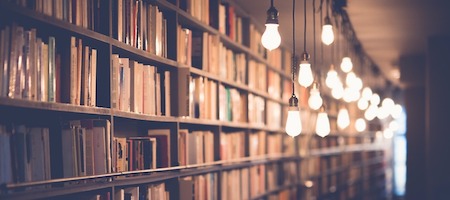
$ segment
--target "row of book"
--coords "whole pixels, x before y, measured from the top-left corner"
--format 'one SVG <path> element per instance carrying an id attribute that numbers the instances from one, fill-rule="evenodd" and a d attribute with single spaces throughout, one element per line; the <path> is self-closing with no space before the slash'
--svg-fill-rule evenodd
<path id="1" fill-rule="evenodd" d="M 276 129 L 280 129 L 282 126 L 281 122 L 282 116 L 281 110 L 282 112 L 281 105 L 277 102 L 276 102 L 268 100 L 266 103 L 267 105 L 267 110 L 270 110 L 270 112 L 266 112 L 266 117 L 267 121 L 266 126 L 269 128 Z"/>
<path id="2" fill-rule="evenodd" d="M 214 134 L 210 131 L 190 131 L 186 129 L 180 129 L 178 135 L 178 159 L 179 165 L 183 166 L 188 165 L 192 165 L 206 163 L 210 163 L 214 161 Z"/>
<path id="3" fill-rule="evenodd" d="M 189 14 L 196 19 L 208 25 L 210 24 L 210 9 L 211 9 L 209 0 L 187 0 L 185 1 L 180 1 L 180 8 L 187 12 Z"/>
<path id="4" fill-rule="evenodd" d="M 218 113 L 217 104 L 218 106 L 217 99 L 218 91 L 217 84 L 218 83 L 205 77 L 199 76 L 196 77 L 190 76 L 189 93 L 189 116 L 193 118 L 206 119 L 216 120 Z"/>
<path id="5" fill-rule="evenodd" d="M 170 133 L 170 129 L 149 129 L 145 135 L 141 134 L 134 136 L 127 136 L 130 135 L 135 135 L 128 132 L 123 133 L 118 131 L 112 142 L 113 149 L 112 149 L 114 168 L 115 172 L 133 171 L 140 170 L 162 168 L 171 166 L 171 162 Z"/>
<path id="6" fill-rule="evenodd" d="M 111 149 L 111 129 L 109 120 L 99 119 L 88 119 L 84 120 L 74 120 L 64 123 L 62 127 L 61 134 L 62 157 L 63 177 L 68 178 L 73 177 L 95 175 L 110 173 L 112 172 Z"/>
<path id="7" fill-rule="evenodd" d="M 248 122 L 253 125 L 262 126 L 266 125 L 265 124 L 265 115 L 266 117 L 265 110 L 265 100 L 263 97 L 255 95 L 251 93 L 249 94 L 248 95 Z"/>
<path id="8" fill-rule="evenodd" d="M 214 199 L 218 199 L 219 183 L 219 178 L 217 173 L 208 173 L 202 175 L 183 177 L 178 180 L 179 187 L 179 191 L 180 199 L 190 199 L 201 200 Z"/>
<path id="9" fill-rule="evenodd" d="M 163 116 L 171 116 L 171 96 L 170 89 L 171 85 L 170 76 L 170 71 L 158 71 L 156 67 L 143 64 L 128 58 L 121 58 L 116 54 L 112 54 L 112 93 L 112 108 L 128 112 L 133 112 L 143 114 Z"/>
<path id="10" fill-rule="evenodd" d="M 255 54 L 260 56 L 261 57 L 265 57 L 266 51 L 266 50 L 262 45 L 261 40 L 262 34 L 257 28 L 254 24 L 250 24 L 249 27 L 249 35 L 253 36 L 251 38 L 250 36 L 249 46 L 250 50 Z"/>
<path id="11" fill-rule="evenodd" d="M 71 37 L 70 48 L 70 68 L 64 67 L 61 70 L 61 83 L 62 88 L 71 88 L 68 90 L 61 89 L 62 102 L 67 102 L 76 105 L 96 106 L 96 86 L 97 64 L 97 50 L 83 44 L 83 41 L 74 37 Z M 65 59 L 68 57 L 64 57 Z"/>
<path id="12" fill-rule="evenodd" d="M 114 196 L 114 200 L 135 200 L 146 199 L 150 200 L 154 199 L 161 200 L 166 200 L 170 199 L 170 194 L 167 190 L 166 185 L 166 183 L 162 182 L 164 183 L 159 183 L 155 184 L 139 186 L 122 188 L 116 190 Z"/>
<path id="13" fill-rule="evenodd" d="M 248 63 L 248 86 L 253 89 L 264 92 L 267 91 L 267 69 L 265 65 L 264 64 L 251 59 Z"/>
<path id="14" fill-rule="evenodd" d="M 232 40 L 238 43 L 242 44 L 243 42 L 243 18 L 237 15 L 235 7 L 231 5 L 228 3 L 221 3 L 223 4 L 219 4 L 219 6 L 218 29 L 220 33 L 225 34 Z"/>
<path id="15" fill-rule="evenodd" d="M 147 1 L 141 0 L 113 0 L 113 4 L 115 12 L 113 12 L 113 25 L 114 25 L 113 29 L 114 37 L 118 40 L 134 47 L 162 57 L 167 57 L 167 21 L 158 6 L 152 5 Z"/>
<path id="16" fill-rule="evenodd" d="M 267 73 L 267 91 L 271 96 L 272 97 L 276 99 L 280 99 L 281 97 L 281 82 L 282 80 L 280 74 L 272 70 L 268 70 Z M 291 94 L 291 93 L 292 92 L 288 93 Z"/>
<path id="17" fill-rule="evenodd" d="M 11 26 L 6 26 L 1 30 L 0 53 L 0 60 L 1 64 L 0 75 L 0 96 L 12 98 L 33 100 L 55 102 L 57 97 L 57 88 L 56 79 L 58 76 L 56 69 L 60 67 L 60 58 L 56 55 L 55 38 L 53 37 L 42 39 L 36 36 L 36 29 L 31 29 L 27 30 L 20 26 L 14 24 Z"/>
<path id="18" fill-rule="evenodd" d="M 219 88 L 219 120 L 223 121 L 238 122 L 247 122 L 247 95 L 246 95 L 233 88 L 226 87 L 220 83 Z"/>
<path id="19" fill-rule="evenodd" d="M 0 125 L 0 158 L 2 162 L 0 162 L 0 184 L 6 183 L 40 181 L 51 179 L 50 152 L 50 148 L 49 129 L 45 127 L 28 127 L 24 125 L 17 125 L 10 127 L 11 126 Z"/>
<path id="20" fill-rule="evenodd" d="M 88 46 L 83 44 L 82 40 L 71 36 L 70 43 L 57 45 L 54 36 L 44 40 L 38 37 L 36 29 L 25 30 L 23 27 L 13 24 L 12 26 L 6 26 L 1 32 L 0 55 L 0 61 L 2 65 L 0 72 L 0 96 L 18 99 L 23 99 L 36 101 L 59 102 L 68 103 L 76 105 L 96 106 L 96 96 L 97 50 Z M 57 46 L 61 48 L 57 52 Z"/>
<path id="21" fill-rule="evenodd" d="M 246 143 L 245 136 L 246 136 L 244 132 L 232 132 L 228 133 L 222 132 L 220 135 L 220 159 L 223 160 L 232 160 L 241 158 L 245 157 L 245 149 Z"/>
<path id="22" fill-rule="evenodd" d="M 16 3 L 24 7 L 34 10 L 39 13 L 56 18 L 63 21 L 74 24 L 81 27 L 96 31 L 99 30 L 100 16 L 100 7 L 104 6 L 100 0 L 77 0 L 79 1 L 65 0 L 50 1 L 44 0 L 37 0 L 35 1 L 16 1 Z"/>

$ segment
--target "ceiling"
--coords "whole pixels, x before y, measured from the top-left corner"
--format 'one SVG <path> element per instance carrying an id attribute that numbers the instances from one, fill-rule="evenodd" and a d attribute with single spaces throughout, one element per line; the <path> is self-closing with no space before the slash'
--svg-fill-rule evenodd
<path id="1" fill-rule="evenodd" d="M 363 50 L 379 69 L 384 79 L 396 85 L 401 86 L 399 79 L 401 75 L 398 66 L 398 61 L 401 56 L 410 55 L 425 54 L 427 37 L 434 35 L 445 34 L 450 34 L 450 1 L 446 0 L 348 0 L 347 5 L 344 9 L 347 13 L 357 38 L 362 46 Z M 279 15 L 280 33 L 282 37 L 283 45 L 288 48 L 292 49 L 292 1 L 286 0 L 275 0 L 274 5 L 279 11 Z M 234 1 L 244 9 L 256 22 L 262 26 L 265 22 L 266 16 L 266 11 L 270 6 L 270 0 L 238 0 Z M 303 1 L 296 0 L 295 12 L 295 30 L 297 56 L 303 51 L 303 12 Z M 307 41 L 306 48 L 308 52 L 314 56 L 313 50 L 314 46 L 312 41 L 313 29 L 312 21 L 313 11 L 312 4 L 313 0 L 307 0 Z M 316 48 L 320 50 L 320 20 L 322 18 L 319 12 L 316 12 Z M 324 46 L 324 59 L 329 60 L 332 54 L 331 47 Z M 338 53 L 342 55 L 346 53 L 345 49 L 346 44 L 342 39 L 339 50 L 335 50 L 335 54 Z M 321 0 L 316 0 L 316 10 L 320 5 Z M 322 57 L 317 52 L 318 57 Z M 368 70 L 362 69 L 363 72 Z"/>

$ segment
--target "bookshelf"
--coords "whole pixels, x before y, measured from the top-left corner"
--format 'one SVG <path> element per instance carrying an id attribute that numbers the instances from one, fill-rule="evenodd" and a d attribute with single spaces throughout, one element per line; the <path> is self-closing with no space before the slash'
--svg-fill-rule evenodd
<path id="1" fill-rule="evenodd" d="M 305 132 L 294 140 L 284 133 L 285 113 L 290 91 L 290 52 L 282 48 L 267 53 L 259 43 L 260 32 L 251 18 L 232 1 L 204 0 L 180 1 L 175 0 L 135 1 L 123 0 L 69 1 L 0 1 L 0 13 L 1 21 L 0 60 L 3 68 L 0 78 L 0 135 L 5 146 L 0 151 L 1 162 L 0 199 L 127 199 L 132 198 L 177 199 L 191 196 L 197 199 L 299 199 L 339 197 L 354 198 L 364 194 L 379 195 L 383 190 L 383 147 L 376 143 L 372 131 L 358 135 L 348 131 L 337 131 L 323 139 L 313 135 L 315 113 L 302 104 Z M 297 93 L 304 104 L 307 100 L 306 89 L 297 87 Z M 311 188 L 304 185 L 307 179 L 316 183 Z M 17 69 L 14 79 L 10 78 L 12 69 Z M 328 104 L 338 104 L 330 98 Z M 37 176 L 41 172 L 46 176 Z"/>

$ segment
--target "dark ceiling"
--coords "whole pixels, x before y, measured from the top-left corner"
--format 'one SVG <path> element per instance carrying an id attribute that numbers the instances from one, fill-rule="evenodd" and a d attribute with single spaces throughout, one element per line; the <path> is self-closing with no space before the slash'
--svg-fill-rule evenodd
<path id="1" fill-rule="evenodd" d="M 343 10 L 348 14 L 350 21 L 363 50 L 378 68 L 382 75 L 392 83 L 401 86 L 399 79 L 398 61 L 401 56 L 415 54 L 425 54 L 426 50 L 426 41 L 429 36 L 446 34 L 450 34 L 450 1 L 446 0 L 348 0 Z M 275 0 L 274 3 L 279 12 L 280 33 L 282 37 L 282 42 L 285 47 L 292 49 L 292 1 L 288 0 Z M 244 11 L 253 16 L 253 20 L 263 27 L 266 16 L 266 11 L 270 5 L 270 0 L 235 0 L 236 3 L 242 7 Z M 303 50 L 303 0 L 296 0 L 295 12 L 296 32 L 296 48 L 298 56 Z M 312 23 L 313 17 L 313 0 L 307 0 L 307 51 L 314 56 L 313 49 L 313 27 Z M 320 62 L 320 18 L 321 20 L 320 12 L 316 12 L 316 57 Z M 324 46 L 324 62 L 323 66 L 318 66 L 324 70 L 328 69 L 331 52 L 331 47 Z M 339 51 L 335 51 L 335 53 L 346 54 L 346 48 L 347 44 L 341 39 Z M 362 72 L 363 75 L 368 73 L 370 66 L 356 66 L 356 72 Z M 315 0 L 316 9 L 320 8 L 321 0 Z M 370 82 L 379 82 L 378 78 Z M 334 61 L 336 65 L 338 61 Z"/>

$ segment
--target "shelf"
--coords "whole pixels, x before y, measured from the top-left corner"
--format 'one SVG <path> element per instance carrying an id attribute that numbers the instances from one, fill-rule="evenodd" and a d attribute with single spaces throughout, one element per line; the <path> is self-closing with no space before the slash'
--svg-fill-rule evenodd
<path id="1" fill-rule="evenodd" d="M 185 117 L 181 117 L 178 119 L 180 123 L 187 124 L 201 125 L 210 126 L 220 126 L 221 122 L 222 121 L 217 120 L 205 119 L 201 119 Z"/>
<path id="2" fill-rule="evenodd" d="M 51 16 L 48 16 L 26 8 L 10 3 L 1 0 L 0 4 L 0 8 L 9 8 L 7 9 L 0 9 L 1 10 L 6 12 L 24 17 L 37 22 L 45 24 L 50 25 L 59 29 L 71 32 L 77 34 L 81 36 L 105 43 L 110 43 L 112 39 L 109 37 L 100 33 L 87 29 L 78 26 L 55 18 Z"/>
<path id="3" fill-rule="evenodd" d="M 43 102 L 39 101 L 35 101 L 20 99 L 13 99 L 4 97 L 0 97 L 0 106 L 15 107 L 21 108 L 34 109 L 44 111 L 55 111 L 71 113 L 91 114 L 98 115 L 110 115 L 111 113 L 110 109 L 108 108 L 81 106 L 63 103 Z"/>
<path id="4" fill-rule="evenodd" d="M 117 110 L 113 110 L 113 116 L 127 119 L 132 119 L 145 121 L 162 122 L 177 122 L 177 118 L 176 117 L 160 116 L 155 116 L 130 112 L 121 111 Z"/>
<path id="5" fill-rule="evenodd" d="M 329 156 L 338 154 L 343 153 L 355 152 L 362 151 L 372 151 L 383 150 L 382 145 L 378 145 L 374 144 L 368 146 L 368 144 L 359 144 L 355 145 L 350 145 L 342 147 L 336 147 L 321 149 L 314 149 L 310 150 L 309 156 L 313 157 L 316 156 Z"/>
<path id="6" fill-rule="evenodd" d="M 139 56 L 141 59 L 146 60 L 150 63 L 156 64 L 159 65 L 163 65 L 174 68 L 177 68 L 178 64 L 177 62 L 166 58 L 155 55 L 140 49 L 134 47 L 114 39 L 112 39 L 110 43 L 113 45 L 113 52 L 115 50 L 128 52 L 134 56 Z"/>

